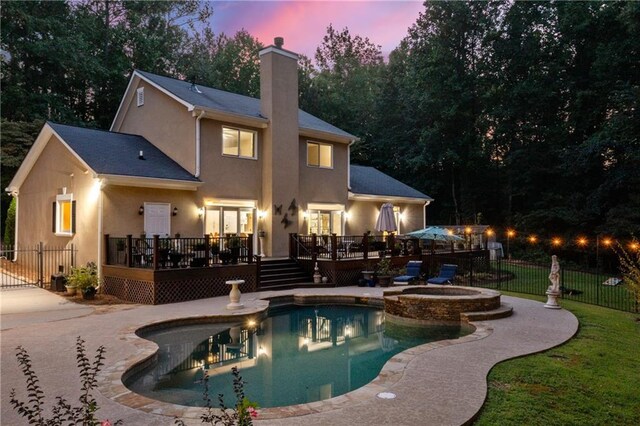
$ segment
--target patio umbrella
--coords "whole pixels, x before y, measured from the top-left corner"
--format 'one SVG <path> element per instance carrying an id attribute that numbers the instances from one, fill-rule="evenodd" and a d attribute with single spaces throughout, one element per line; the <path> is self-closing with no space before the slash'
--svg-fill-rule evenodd
<path id="1" fill-rule="evenodd" d="M 389 232 L 393 232 L 397 230 L 397 226 L 395 220 L 393 206 L 391 203 L 386 203 L 381 206 L 381 209 L 376 223 L 375 230 L 381 232 L 385 231 Z"/>
<path id="2" fill-rule="evenodd" d="M 431 226 L 426 228 L 408 233 L 405 235 L 414 238 L 422 239 L 440 241 L 464 241 L 464 238 L 453 234 L 448 230 L 443 228 Z"/>

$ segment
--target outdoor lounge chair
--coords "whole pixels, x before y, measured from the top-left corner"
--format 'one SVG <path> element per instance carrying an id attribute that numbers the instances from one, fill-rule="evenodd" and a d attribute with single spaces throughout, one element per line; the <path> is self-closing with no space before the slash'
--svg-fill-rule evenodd
<path id="1" fill-rule="evenodd" d="M 453 264 L 443 264 L 440 269 L 439 276 L 427 279 L 427 283 L 432 284 L 452 284 L 457 270 L 457 265 Z"/>
<path id="2" fill-rule="evenodd" d="M 420 274 L 421 270 L 422 261 L 409 261 L 406 267 L 406 274 L 401 276 L 395 277 L 393 283 L 395 285 L 407 285 L 411 282 L 418 279 Z"/>

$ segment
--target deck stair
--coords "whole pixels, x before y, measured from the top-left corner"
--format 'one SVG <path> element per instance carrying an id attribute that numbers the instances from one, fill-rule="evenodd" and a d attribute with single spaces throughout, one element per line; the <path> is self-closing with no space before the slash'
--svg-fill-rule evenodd
<path id="1" fill-rule="evenodd" d="M 288 289 L 308 285 L 313 283 L 313 278 L 292 259 L 265 259 L 260 262 L 260 289 Z"/>

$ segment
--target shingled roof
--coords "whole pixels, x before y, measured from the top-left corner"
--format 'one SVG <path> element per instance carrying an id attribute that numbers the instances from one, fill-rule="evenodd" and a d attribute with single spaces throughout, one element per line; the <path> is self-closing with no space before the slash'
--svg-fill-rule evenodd
<path id="1" fill-rule="evenodd" d="M 142 136 L 64 125 L 51 122 L 46 122 L 72 150 L 97 174 L 126 176 L 176 180 L 191 182 L 201 182 L 173 160 L 162 152 Z M 143 151 L 143 159 L 139 159 L 139 151 Z"/>
<path id="2" fill-rule="evenodd" d="M 426 201 L 432 201 L 432 198 L 378 170 L 372 167 L 356 165 L 351 165 L 350 174 L 350 184 L 352 193 L 361 195 L 382 196 L 398 197 L 418 199 L 423 199 Z"/>
<path id="3" fill-rule="evenodd" d="M 198 91 L 193 90 L 191 82 L 158 75 L 140 70 L 135 70 L 136 74 L 149 81 L 194 107 L 199 107 L 254 118 L 264 118 L 260 111 L 260 99 L 233 93 L 205 86 L 197 85 Z M 358 138 L 302 110 L 298 111 L 299 128 L 313 130 L 333 134 L 354 140 Z"/>

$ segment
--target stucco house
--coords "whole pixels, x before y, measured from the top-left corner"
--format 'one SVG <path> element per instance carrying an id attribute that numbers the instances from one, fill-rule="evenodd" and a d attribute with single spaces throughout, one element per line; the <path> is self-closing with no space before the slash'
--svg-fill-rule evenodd
<path id="1" fill-rule="evenodd" d="M 240 235 L 251 238 L 257 248 L 259 230 L 265 233 L 262 250 L 267 257 L 288 256 L 290 233 L 359 235 L 368 230 L 373 231 L 380 206 L 388 201 L 394 204 L 401 234 L 423 227 L 430 197 L 370 167 L 350 165 L 350 148 L 356 137 L 298 108 L 298 56 L 277 44 L 260 51 L 260 98 L 256 99 L 138 70 L 134 71 L 109 132 L 47 122 L 44 126 L 16 175 L 6 190 L 17 198 L 16 242 L 18 246 L 40 241 L 58 246 L 73 243 L 78 249 L 77 263 L 104 261 L 104 236 L 149 235 L 194 237 Z"/>

